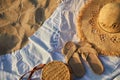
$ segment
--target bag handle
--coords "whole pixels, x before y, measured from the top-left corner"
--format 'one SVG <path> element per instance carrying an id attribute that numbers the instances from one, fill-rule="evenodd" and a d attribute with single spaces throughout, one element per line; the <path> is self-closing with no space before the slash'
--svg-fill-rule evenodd
<path id="1" fill-rule="evenodd" d="M 34 72 L 41 69 L 45 66 L 45 64 L 41 64 L 37 66 L 36 66 L 30 71 L 29 71 L 21 76 L 19 80 L 23 80 L 23 78 L 27 73 L 31 73 L 30 74 L 27 80 L 31 80 L 31 78 Z"/>

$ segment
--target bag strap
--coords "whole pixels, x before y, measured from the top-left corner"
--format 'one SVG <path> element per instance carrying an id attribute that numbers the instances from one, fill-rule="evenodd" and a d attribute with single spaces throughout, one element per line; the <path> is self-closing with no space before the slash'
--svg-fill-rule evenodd
<path id="1" fill-rule="evenodd" d="M 23 78 L 27 73 L 31 73 L 30 74 L 27 80 L 31 80 L 31 78 L 34 72 L 41 69 L 45 66 L 45 64 L 41 64 L 37 66 L 36 66 L 30 71 L 29 71 L 21 76 L 19 80 L 23 80 Z"/>

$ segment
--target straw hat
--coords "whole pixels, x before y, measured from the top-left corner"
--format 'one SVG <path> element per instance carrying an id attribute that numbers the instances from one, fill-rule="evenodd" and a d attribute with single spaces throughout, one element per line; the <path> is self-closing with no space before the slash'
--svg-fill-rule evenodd
<path id="1" fill-rule="evenodd" d="M 77 20 L 77 33 L 79 37 L 81 40 L 82 41 L 87 41 L 91 43 L 92 43 L 92 44 L 96 49 L 100 51 L 101 54 L 106 55 L 120 56 L 120 0 L 92 0 L 88 1 L 86 5 L 82 9 L 79 14 Z"/>
<path id="2" fill-rule="evenodd" d="M 44 66 L 42 70 L 42 80 L 71 80 L 70 72 L 68 67 L 62 62 L 58 61 L 53 61 L 49 63 Z"/>

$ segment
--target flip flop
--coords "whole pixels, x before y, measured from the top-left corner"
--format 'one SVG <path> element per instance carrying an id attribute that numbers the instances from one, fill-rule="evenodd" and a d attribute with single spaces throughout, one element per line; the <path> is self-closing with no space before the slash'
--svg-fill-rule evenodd
<path id="1" fill-rule="evenodd" d="M 99 58 L 98 57 L 97 51 L 93 48 L 91 47 L 80 47 L 78 50 L 84 60 L 86 60 L 92 69 L 94 73 L 95 72 L 97 74 L 102 74 L 104 70 L 104 68 Z"/>
<path id="2" fill-rule="evenodd" d="M 68 41 L 65 45 L 62 50 L 62 52 L 65 56 L 66 62 L 66 64 L 67 62 L 70 67 L 73 73 L 76 77 L 82 77 L 85 73 L 85 71 L 80 59 L 78 53 L 74 51 L 78 50 L 77 49 L 76 45 L 72 42 L 70 41 Z"/>
<path id="3" fill-rule="evenodd" d="M 76 45 L 72 42 L 70 41 L 68 41 L 64 46 L 62 50 L 62 52 L 65 56 L 66 63 L 68 63 L 69 60 L 73 54 L 77 49 Z"/>
<path id="4" fill-rule="evenodd" d="M 68 63 L 70 66 L 73 72 L 76 77 L 81 77 L 85 74 L 85 70 L 83 65 L 80 59 L 80 57 L 78 53 L 76 51 L 70 59 Z"/>

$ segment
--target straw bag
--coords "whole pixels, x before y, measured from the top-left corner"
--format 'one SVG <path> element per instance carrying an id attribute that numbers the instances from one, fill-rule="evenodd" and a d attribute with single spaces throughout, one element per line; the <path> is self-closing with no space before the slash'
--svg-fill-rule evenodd
<path id="1" fill-rule="evenodd" d="M 19 80 L 22 80 L 24 76 L 28 73 L 30 73 L 29 78 L 28 76 L 27 80 L 31 80 L 32 74 L 36 71 L 41 70 L 42 72 L 42 74 L 40 76 L 42 77 L 41 80 L 72 80 L 69 69 L 63 62 L 57 61 L 53 61 L 51 62 L 47 63 L 49 64 L 41 64 L 33 68 L 34 69 L 24 74 Z"/>

